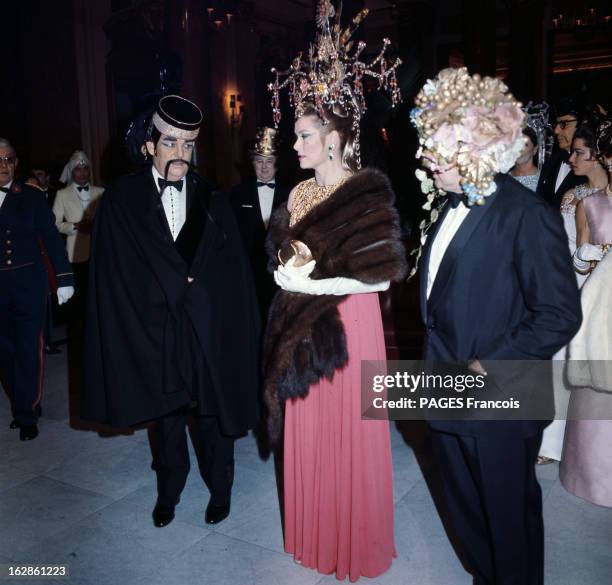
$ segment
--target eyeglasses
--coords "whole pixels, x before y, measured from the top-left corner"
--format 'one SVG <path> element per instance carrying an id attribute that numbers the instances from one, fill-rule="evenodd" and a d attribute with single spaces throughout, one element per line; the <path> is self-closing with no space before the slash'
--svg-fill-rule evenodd
<path id="1" fill-rule="evenodd" d="M 4 156 L 0 156 L 0 163 L 1 163 L 7 166 L 11 166 L 15 163 L 16 159 L 16 157 L 12 156 L 13 157 Z"/>
<path id="2" fill-rule="evenodd" d="M 576 117 L 572 119 L 560 120 L 556 121 L 555 126 L 556 128 L 557 126 L 562 130 L 566 129 L 569 124 L 577 122 L 577 121 Z"/>

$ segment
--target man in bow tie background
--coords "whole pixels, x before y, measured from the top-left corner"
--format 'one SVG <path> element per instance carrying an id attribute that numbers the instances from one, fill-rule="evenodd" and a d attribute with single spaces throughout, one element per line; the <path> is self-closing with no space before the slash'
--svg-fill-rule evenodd
<path id="1" fill-rule="evenodd" d="M 234 465 L 234 440 L 253 427 L 258 417 L 256 389 L 259 368 L 256 348 L 259 331 L 258 313 L 251 273 L 230 206 L 224 196 L 213 191 L 190 167 L 203 113 L 194 103 L 174 94 L 161 97 L 145 133 L 146 150 L 153 163 L 137 173 L 120 178 L 106 190 L 94 223 L 85 356 L 85 381 L 81 397 L 81 417 L 120 428 L 152 421 L 154 467 L 157 474 L 157 501 L 152 513 L 154 525 L 161 528 L 172 522 L 190 467 L 186 428 L 189 419 L 201 475 L 211 494 L 203 519 L 208 525 L 222 522 L 230 512 Z"/>
<path id="2" fill-rule="evenodd" d="M 278 144 L 277 130 L 263 126 L 258 132 L 254 146 L 250 153 L 255 179 L 240 184 L 232 188 L 230 198 L 245 248 L 250 260 L 255 280 L 260 308 L 264 320 L 276 289 L 275 283 L 267 270 L 267 258 L 264 245 L 271 214 L 277 207 L 287 201 L 289 189 L 276 183 Z"/>
<path id="3" fill-rule="evenodd" d="M 99 200 L 103 193 L 104 188 L 90 184 L 91 168 L 89 159 L 83 151 L 77 149 L 65 166 L 60 178 L 61 183 L 66 183 L 66 187 L 57 192 L 53 205 L 53 210 L 58 230 L 66 236 L 66 248 L 73 270 L 77 292 L 71 307 L 70 329 L 69 336 L 74 339 L 82 339 L 87 294 L 91 228 Z"/>
<path id="4" fill-rule="evenodd" d="M 569 98 L 560 102 L 555 108 L 555 121 L 553 127 L 553 132 L 558 148 L 544 164 L 536 191 L 549 203 L 559 210 L 563 195 L 569 190 L 586 181 L 586 177 L 580 177 L 575 175 L 568 163 L 574 134 L 584 117 L 584 108 L 574 100 Z"/>

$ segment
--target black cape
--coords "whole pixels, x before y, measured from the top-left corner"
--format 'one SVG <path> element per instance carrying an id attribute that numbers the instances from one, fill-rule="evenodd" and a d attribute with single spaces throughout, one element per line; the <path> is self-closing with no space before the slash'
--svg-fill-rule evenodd
<path id="1" fill-rule="evenodd" d="M 217 415 L 224 434 L 238 436 L 255 425 L 258 415 L 257 399 L 259 319 L 251 272 L 230 206 L 222 194 L 211 192 L 200 177 L 187 175 L 187 220 L 176 241 L 172 239 L 150 168 L 137 174 L 123 177 L 107 190 L 97 212 L 93 229 L 85 354 L 85 379 L 81 399 L 81 418 L 120 427 L 129 426 L 160 417 L 183 406 L 196 403 L 201 414 Z"/>

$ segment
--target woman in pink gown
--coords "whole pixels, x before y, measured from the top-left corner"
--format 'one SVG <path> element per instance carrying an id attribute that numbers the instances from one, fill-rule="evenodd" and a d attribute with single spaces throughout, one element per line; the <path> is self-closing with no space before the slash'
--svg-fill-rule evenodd
<path id="1" fill-rule="evenodd" d="M 354 581 L 361 576 L 375 577 L 388 569 L 395 554 L 393 527 L 392 465 L 388 420 L 362 420 L 361 389 L 361 361 L 386 359 L 382 321 L 377 292 L 388 288 L 390 281 L 402 279 L 406 273 L 404 251 L 399 239 L 398 220 L 388 179 L 379 171 L 365 170 L 353 173 L 328 156 L 328 141 L 341 151 L 346 143 L 340 130 L 342 120 L 329 113 L 326 126 L 311 109 L 296 121 L 297 148 L 303 168 L 315 168 L 315 177 L 296 186 L 289 197 L 287 208 L 279 209 L 272 218 L 268 240 L 269 253 L 273 260 L 299 241 L 302 251 L 275 270 L 275 280 L 281 289 L 270 308 L 264 351 L 265 393 L 272 436 L 279 435 L 284 406 L 284 519 L 285 549 L 302 565 Z M 308 257 L 302 258 L 305 243 Z"/>
<path id="2" fill-rule="evenodd" d="M 386 360 L 383 328 L 377 292 L 388 289 L 390 282 L 405 278 L 407 268 L 393 193 L 386 176 L 376 170 L 359 170 L 359 121 L 365 109 L 361 83 L 351 72 L 359 70 L 337 61 L 350 37 L 333 34 L 331 3 L 320 1 L 317 20 L 319 32 L 309 65 L 293 61 L 292 102 L 296 110 L 295 145 L 301 168 L 314 170 L 314 177 L 298 184 L 290 194 L 287 205 L 273 214 L 266 245 L 279 290 L 271 306 L 264 346 L 264 390 L 271 438 L 280 438 L 284 422 L 284 549 L 304 566 L 354 582 L 361 576 L 376 577 L 389 568 L 396 553 L 394 543 L 392 462 L 388 420 L 363 420 L 361 400 L 361 365 L 363 360 Z M 381 59 L 381 84 L 393 90 L 394 68 Z M 278 91 L 282 86 L 277 76 L 272 103 L 278 104 Z"/>
<path id="3" fill-rule="evenodd" d="M 575 267 L 583 272 L 592 272 L 583 288 L 583 326 L 568 350 L 570 360 L 592 360 L 604 363 L 612 359 L 609 349 L 611 339 L 609 296 L 609 260 L 603 262 L 612 247 L 612 190 L 609 183 L 612 178 L 612 121 L 608 121 L 596 130 L 589 124 L 585 124 L 576 130 L 571 161 L 575 172 L 587 175 L 591 187 L 600 187 L 579 201 L 576 209 L 577 247 L 574 257 Z M 566 428 L 560 472 L 561 482 L 568 491 L 595 504 L 612 507 L 612 420 L 602 420 L 610 417 L 612 398 L 609 385 L 585 387 L 575 391 L 571 398 L 570 411 L 574 420 L 569 420 Z M 598 349 L 592 356 L 578 351 L 582 345 Z M 593 363 L 591 368 L 596 368 L 598 363 Z"/>

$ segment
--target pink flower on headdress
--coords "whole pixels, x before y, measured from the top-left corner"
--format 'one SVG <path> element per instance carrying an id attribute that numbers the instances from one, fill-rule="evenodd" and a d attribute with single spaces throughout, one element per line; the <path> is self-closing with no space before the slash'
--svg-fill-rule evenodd
<path id="1" fill-rule="evenodd" d="M 461 130 L 457 125 L 447 123 L 443 123 L 430 138 L 436 146 L 437 150 L 444 158 L 449 158 L 455 153 L 458 147 L 459 134 Z"/>
<path id="2" fill-rule="evenodd" d="M 507 137 L 509 141 L 514 141 L 519 138 L 522 133 L 522 131 L 525 114 L 519 106 L 513 104 L 508 103 L 497 106 L 494 110 L 499 121 L 500 126 Z"/>
<path id="3" fill-rule="evenodd" d="M 461 141 L 479 151 L 484 150 L 496 143 L 511 145 L 521 134 L 524 115 L 520 108 L 515 105 L 507 103 L 499 105 L 494 108 L 490 108 L 479 106 L 468 107 L 463 118 L 463 123 L 458 137 Z"/>

